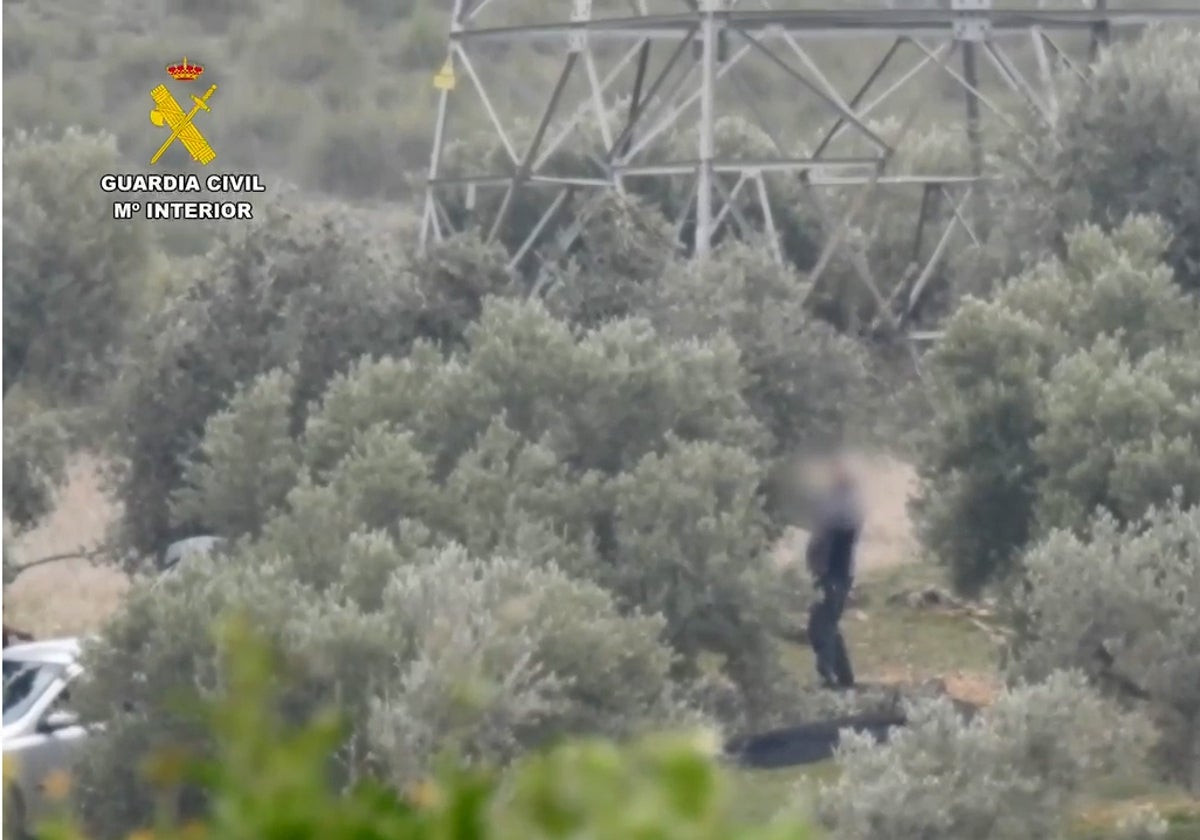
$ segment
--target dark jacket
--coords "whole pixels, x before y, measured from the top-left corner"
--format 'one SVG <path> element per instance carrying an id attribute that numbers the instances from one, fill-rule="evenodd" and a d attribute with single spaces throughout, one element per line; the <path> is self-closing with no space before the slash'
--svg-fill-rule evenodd
<path id="1" fill-rule="evenodd" d="M 835 488 L 819 507 L 806 552 L 806 558 L 810 571 L 819 582 L 827 581 L 848 584 L 855 574 L 854 554 L 863 519 L 857 495 L 852 487 Z"/>

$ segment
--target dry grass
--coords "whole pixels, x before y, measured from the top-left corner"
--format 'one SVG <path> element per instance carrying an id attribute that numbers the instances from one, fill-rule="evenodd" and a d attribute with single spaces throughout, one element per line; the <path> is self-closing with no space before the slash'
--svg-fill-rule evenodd
<path id="1" fill-rule="evenodd" d="M 116 609 L 128 585 L 127 578 L 113 567 L 95 565 L 83 560 L 68 560 L 28 570 L 4 592 L 4 617 L 6 622 L 33 633 L 38 638 L 80 634 L 94 630 Z M 108 527 L 118 513 L 115 505 L 102 490 L 97 461 L 89 456 L 79 456 L 71 464 L 68 482 L 61 491 L 55 511 L 37 528 L 23 535 L 13 546 L 24 562 L 51 555 L 94 547 L 103 541 Z"/>
<path id="2" fill-rule="evenodd" d="M 1071 836 L 1080 840 L 1106 840 L 1116 835 L 1122 819 L 1132 816 L 1140 811 L 1149 810 L 1168 820 L 1171 826 L 1164 840 L 1198 840 L 1200 836 L 1200 801 L 1178 793 L 1159 793 L 1139 796 L 1115 802 L 1093 804 L 1083 808 L 1076 818 Z"/>

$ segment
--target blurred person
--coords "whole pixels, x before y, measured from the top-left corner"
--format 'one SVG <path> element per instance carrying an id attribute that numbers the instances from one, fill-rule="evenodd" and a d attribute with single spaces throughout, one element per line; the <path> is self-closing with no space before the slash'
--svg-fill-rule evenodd
<path id="1" fill-rule="evenodd" d="M 855 570 L 855 550 L 863 522 L 863 515 L 856 481 L 844 461 L 839 459 L 833 463 L 827 491 L 817 506 L 815 519 L 806 551 L 806 559 L 820 596 L 809 613 L 808 636 L 815 655 L 817 673 L 827 687 L 850 688 L 856 683 L 839 625 L 854 578 Z"/>

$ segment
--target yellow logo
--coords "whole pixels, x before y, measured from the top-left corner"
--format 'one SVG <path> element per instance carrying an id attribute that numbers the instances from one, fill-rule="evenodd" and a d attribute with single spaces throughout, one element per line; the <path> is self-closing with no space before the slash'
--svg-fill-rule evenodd
<path id="1" fill-rule="evenodd" d="M 186 115 L 165 85 L 156 86 L 149 94 L 157 106 L 149 112 L 152 125 L 170 128 L 169 135 L 151 159 L 150 163 L 154 165 L 177 139 L 187 150 L 193 159 L 202 165 L 206 165 L 216 158 L 216 153 L 206 139 L 192 121 L 200 110 L 211 112 L 207 102 L 218 88 L 214 83 L 201 98 L 192 94 L 194 105 Z M 188 64 L 185 57 L 183 65 L 173 65 L 167 68 L 169 74 L 177 80 L 194 81 L 203 71 L 203 67 Z"/>

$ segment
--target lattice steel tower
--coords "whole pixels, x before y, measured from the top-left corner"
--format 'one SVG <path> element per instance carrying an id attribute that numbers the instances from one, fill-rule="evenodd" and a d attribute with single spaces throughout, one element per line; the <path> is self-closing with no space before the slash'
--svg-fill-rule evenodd
<path id="1" fill-rule="evenodd" d="M 958 237 L 977 238 L 982 220 L 973 203 L 989 177 L 986 149 L 998 133 L 1018 127 L 1018 109 L 1052 120 L 1057 107 L 1051 78 L 1058 71 L 1086 76 L 1088 63 L 1114 32 L 1151 24 L 1200 22 L 1200 0 L 1172 9 L 1130 0 L 1131 10 L 1112 8 L 1118 0 L 1026 0 L 1023 7 L 992 0 L 877 0 L 828 9 L 793 0 L 453 0 L 447 60 L 433 83 L 439 91 L 421 234 L 423 244 L 471 225 L 509 245 L 513 267 L 529 271 L 568 252 L 600 196 L 609 190 L 670 197 L 682 248 L 702 259 L 721 236 L 762 234 L 778 259 L 786 259 L 772 193 L 781 178 L 797 183 L 822 234 L 803 268 L 815 289 L 835 256 L 845 260 L 879 307 L 878 317 L 901 326 Z M 860 241 L 848 235 L 883 189 L 911 189 L 918 204 L 908 276 L 885 298 Z M 953 121 L 966 139 L 967 164 L 946 172 L 935 163 L 904 163 L 906 145 L 917 134 Z M 721 138 L 728 116 L 759 138 L 753 152 L 731 151 Z M 788 108 L 766 113 L 760 90 L 793 92 Z M 488 145 L 467 138 L 489 133 Z"/>

